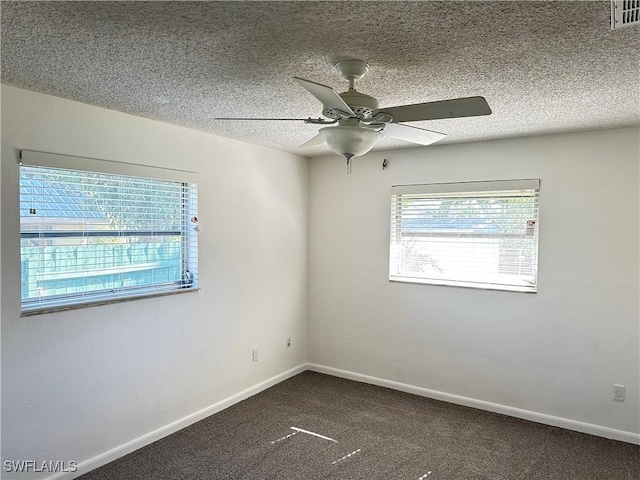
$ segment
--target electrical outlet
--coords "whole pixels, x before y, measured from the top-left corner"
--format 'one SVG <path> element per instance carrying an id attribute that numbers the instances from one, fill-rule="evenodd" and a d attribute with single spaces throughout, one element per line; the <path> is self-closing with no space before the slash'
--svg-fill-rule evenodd
<path id="1" fill-rule="evenodd" d="M 619 385 L 615 384 L 614 387 L 614 398 L 612 398 L 616 401 L 624 402 L 625 401 L 626 391 L 626 386 L 622 385 Z"/>
<path id="2" fill-rule="evenodd" d="M 286 340 L 286 348 L 290 348 L 291 346 L 291 339 L 289 336 Z"/>
<path id="3" fill-rule="evenodd" d="M 252 350 L 252 360 L 253 362 L 257 362 L 258 360 L 258 351 L 257 347 L 253 347 Z"/>

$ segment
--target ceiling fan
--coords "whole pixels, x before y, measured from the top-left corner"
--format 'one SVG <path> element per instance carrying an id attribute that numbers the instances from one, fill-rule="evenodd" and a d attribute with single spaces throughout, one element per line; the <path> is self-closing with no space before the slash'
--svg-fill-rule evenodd
<path id="1" fill-rule="evenodd" d="M 352 59 L 339 62 L 334 66 L 338 75 L 348 81 L 348 91 L 338 94 L 330 87 L 297 77 L 292 77 L 323 104 L 322 115 L 326 118 L 216 118 L 216 120 L 289 120 L 321 125 L 338 125 L 320 128 L 319 133 L 300 147 L 319 145 L 326 142 L 329 148 L 336 153 L 345 157 L 347 161 L 347 173 L 351 172 L 351 158 L 367 153 L 379 139 L 385 136 L 407 141 L 422 145 L 428 145 L 444 138 L 445 134 L 402 124 L 408 122 L 487 115 L 491 114 L 491 110 L 484 97 L 478 96 L 392 107 L 380 108 L 377 100 L 373 97 L 357 91 L 353 84 L 367 73 L 369 66 L 365 61 Z"/>

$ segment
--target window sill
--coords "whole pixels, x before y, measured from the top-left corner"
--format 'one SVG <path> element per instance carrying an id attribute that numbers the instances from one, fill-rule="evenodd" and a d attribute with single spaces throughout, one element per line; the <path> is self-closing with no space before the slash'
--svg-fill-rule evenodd
<path id="1" fill-rule="evenodd" d="M 468 282 L 424 279 L 409 277 L 390 277 L 389 282 L 409 283 L 430 285 L 443 286 L 449 286 L 467 288 L 485 290 L 505 291 L 509 292 L 528 293 L 537 293 L 537 287 L 531 286 L 497 285 L 497 284 Z"/>
<path id="2" fill-rule="evenodd" d="M 121 298 L 116 298 L 107 300 L 95 301 L 56 306 L 28 309 L 21 312 L 20 317 L 25 317 L 71 310 L 128 302 L 166 296 L 167 296 L 197 292 L 201 291 L 199 287 L 195 288 L 184 288 L 171 291 Z"/>

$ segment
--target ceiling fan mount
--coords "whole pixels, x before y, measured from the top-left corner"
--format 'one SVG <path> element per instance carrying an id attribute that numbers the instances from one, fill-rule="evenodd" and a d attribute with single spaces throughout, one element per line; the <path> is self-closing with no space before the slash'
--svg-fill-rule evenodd
<path id="1" fill-rule="evenodd" d="M 306 147 L 326 143 L 331 150 L 343 156 L 347 161 L 347 173 L 350 173 L 351 158 L 367 153 L 379 139 L 385 136 L 423 145 L 428 145 L 444 138 L 445 134 L 402 124 L 408 122 L 486 115 L 491 114 L 491 109 L 484 98 L 478 96 L 384 108 L 379 108 L 378 99 L 355 90 L 355 81 L 361 79 L 369 70 L 368 63 L 354 58 L 338 62 L 334 66 L 339 76 L 349 82 L 348 90 L 339 94 L 330 87 L 297 77 L 292 78 L 324 104 L 322 112 L 325 118 L 290 119 L 268 118 L 218 118 L 215 120 L 295 120 L 318 125 L 336 125 L 322 128 L 317 135 L 301 146 Z"/>
<path id="2" fill-rule="evenodd" d="M 348 81 L 355 80 L 359 80 L 369 71 L 369 64 L 364 61 L 356 59 L 346 59 L 348 60 L 343 60 L 335 64 L 334 67 L 340 77 Z"/>

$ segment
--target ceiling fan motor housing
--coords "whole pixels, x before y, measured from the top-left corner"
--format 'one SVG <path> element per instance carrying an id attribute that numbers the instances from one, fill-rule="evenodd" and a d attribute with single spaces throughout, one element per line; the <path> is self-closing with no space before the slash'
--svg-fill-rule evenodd
<path id="1" fill-rule="evenodd" d="M 378 100 L 371 96 L 354 90 L 350 90 L 339 94 L 339 95 L 358 117 L 365 119 L 371 118 L 373 112 L 379 108 Z M 333 108 L 323 110 L 323 115 L 328 118 L 337 119 L 343 118 L 343 116 Z"/>

